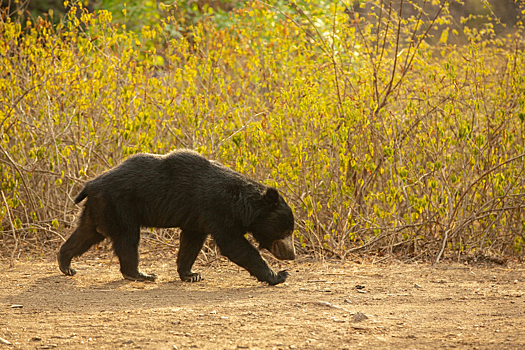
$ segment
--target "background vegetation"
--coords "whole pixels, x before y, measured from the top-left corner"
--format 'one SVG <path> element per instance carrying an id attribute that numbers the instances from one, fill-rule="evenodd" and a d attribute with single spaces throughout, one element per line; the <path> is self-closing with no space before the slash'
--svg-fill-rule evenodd
<path id="1" fill-rule="evenodd" d="M 525 110 L 524 1 L 511 2 L 516 16 L 502 21 L 488 1 L 479 1 L 482 13 L 461 17 L 465 5 L 458 2 L 383 0 L 351 3 L 327 1 L 195 1 L 165 2 L 131 1 L 120 7 L 114 2 L 102 0 L 90 11 L 79 1 L 65 1 L 68 12 L 62 17 L 54 14 L 38 17 L 5 11 L 0 20 L 0 240 L 2 256 L 14 258 L 25 252 L 45 254 L 68 236 L 78 210 L 72 200 L 85 182 L 137 152 L 165 153 L 177 148 L 191 148 L 253 178 L 280 189 L 293 207 L 297 220 L 296 243 L 301 252 L 342 257 L 359 252 L 392 253 L 411 258 L 428 257 L 437 260 L 450 253 L 524 255 L 525 204 Z M 166 246 L 177 232 L 153 230 L 144 235 Z"/>

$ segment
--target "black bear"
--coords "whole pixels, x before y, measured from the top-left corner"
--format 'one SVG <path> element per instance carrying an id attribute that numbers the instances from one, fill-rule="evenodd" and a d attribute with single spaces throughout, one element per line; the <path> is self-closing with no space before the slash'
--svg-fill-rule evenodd
<path id="1" fill-rule="evenodd" d="M 71 268 L 71 259 L 81 255 L 92 246 L 108 237 L 112 240 L 114 250 L 119 259 L 121 272 L 126 279 L 140 281 L 155 281 L 156 275 L 143 273 L 138 270 L 140 226 L 162 228 L 177 227 L 181 229 L 179 250 L 177 258 L 177 269 L 181 280 L 193 282 L 202 280 L 200 274 L 191 271 L 192 266 L 208 235 L 214 239 L 222 254 L 263 282 L 274 285 L 284 282 L 289 274 L 285 271 L 274 272 L 256 249 L 245 237 L 245 233 L 251 233 L 261 248 L 268 249 L 277 259 L 292 260 L 296 257 L 293 240 L 294 220 L 292 210 L 275 188 L 264 186 L 214 161 L 210 161 L 195 152 L 187 150 L 177 150 L 166 155 L 140 154 L 132 156 L 116 167 L 89 181 L 75 199 L 76 204 L 87 198 L 78 227 L 60 249 L 58 255 L 59 268 L 64 274 L 72 276 L 77 272 Z"/>

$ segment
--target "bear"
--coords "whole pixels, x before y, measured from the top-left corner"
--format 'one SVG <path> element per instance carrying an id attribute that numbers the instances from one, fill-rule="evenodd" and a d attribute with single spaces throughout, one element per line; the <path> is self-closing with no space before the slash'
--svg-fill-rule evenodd
<path id="1" fill-rule="evenodd" d="M 192 271 L 192 267 L 207 237 L 211 236 L 224 256 L 246 270 L 260 281 L 273 285 L 285 282 L 289 274 L 286 270 L 275 273 L 258 251 L 246 238 L 247 233 L 251 234 L 261 249 L 265 249 L 281 260 L 295 260 L 295 250 L 293 237 L 294 227 L 294 217 L 291 209 L 277 189 L 259 183 L 215 161 L 208 159 L 193 151 L 182 149 L 163 155 L 144 153 L 133 155 L 120 164 L 88 182 L 73 201 L 77 204 L 87 198 L 76 229 L 61 247 L 57 255 L 59 269 L 66 275 L 73 276 L 76 272 L 71 266 L 71 260 L 83 254 L 92 246 L 107 238 L 111 239 L 114 252 L 119 260 L 121 273 L 125 279 L 136 281 L 155 281 L 156 275 L 139 272 L 139 255 L 140 227 L 180 228 L 180 243 L 177 259 L 177 271 L 182 281 L 195 282 L 202 280 L 201 274 Z"/>

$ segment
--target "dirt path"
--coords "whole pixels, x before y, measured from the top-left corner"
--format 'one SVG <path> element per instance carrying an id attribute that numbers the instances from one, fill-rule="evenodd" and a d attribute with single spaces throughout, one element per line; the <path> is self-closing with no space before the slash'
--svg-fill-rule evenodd
<path id="1" fill-rule="evenodd" d="M 3 264 L 0 276 L 0 338 L 12 343 L 0 348 L 45 349 L 112 349 L 125 347 L 135 349 L 339 349 L 363 348 L 432 349 L 436 348 L 525 349 L 525 265 L 512 265 L 508 268 L 442 264 L 436 266 L 396 263 L 389 265 L 342 263 L 313 263 L 301 260 L 280 266 L 289 269 L 292 274 L 287 283 L 274 287 L 262 285 L 231 263 L 223 261 L 210 267 L 196 266 L 206 280 L 198 283 L 182 283 L 176 277 L 174 260 L 164 259 L 160 263 L 146 257 L 141 264 L 145 272 L 155 272 L 160 276 L 157 283 L 128 282 L 122 279 L 114 260 L 97 259 L 92 256 L 75 262 L 78 274 L 74 277 L 61 276 L 54 262 L 18 262 L 13 269 Z M 360 322 L 354 320 L 359 311 L 369 318 Z"/>

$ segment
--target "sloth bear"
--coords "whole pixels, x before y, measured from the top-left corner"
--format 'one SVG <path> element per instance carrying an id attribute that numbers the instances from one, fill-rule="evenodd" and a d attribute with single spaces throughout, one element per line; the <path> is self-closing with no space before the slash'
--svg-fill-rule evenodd
<path id="1" fill-rule="evenodd" d="M 180 245 L 177 258 L 177 270 L 182 281 L 196 282 L 202 279 L 199 273 L 192 272 L 192 266 L 208 235 L 214 239 L 221 253 L 261 281 L 273 285 L 284 282 L 288 276 L 288 271 L 274 272 L 256 249 L 244 236 L 250 232 L 259 244 L 259 249 L 266 248 L 277 258 L 283 260 L 293 260 L 295 256 L 293 237 L 294 221 L 292 210 L 275 188 L 264 186 L 214 161 L 210 161 L 195 152 L 188 150 L 178 150 L 165 155 L 143 154 L 134 155 L 118 166 L 89 181 L 75 199 L 76 204 L 87 198 L 78 227 L 61 247 L 57 257 L 60 270 L 66 275 L 72 276 L 77 272 L 70 267 L 72 258 L 80 256 L 92 246 L 108 237 L 112 240 L 114 252 L 119 258 L 121 272 L 126 279 L 137 281 L 154 281 L 157 275 L 141 273 L 138 268 L 139 260 L 138 250 L 141 227 L 180 228 Z"/>

